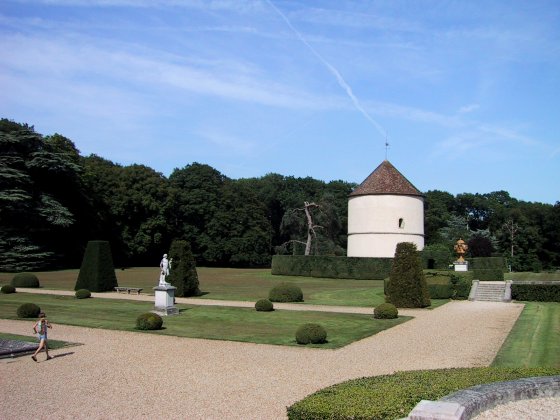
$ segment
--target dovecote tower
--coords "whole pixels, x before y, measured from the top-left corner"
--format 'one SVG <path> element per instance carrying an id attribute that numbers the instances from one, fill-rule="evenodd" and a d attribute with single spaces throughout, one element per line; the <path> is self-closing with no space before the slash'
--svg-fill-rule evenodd
<path id="1" fill-rule="evenodd" d="M 347 257 L 374 257 L 393 258 L 397 243 L 404 242 L 411 242 L 417 245 L 418 250 L 422 250 L 424 246 L 424 201 L 423 196 L 389 161 L 385 160 L 349 195 L 348 210 L 348 240 Z"/>

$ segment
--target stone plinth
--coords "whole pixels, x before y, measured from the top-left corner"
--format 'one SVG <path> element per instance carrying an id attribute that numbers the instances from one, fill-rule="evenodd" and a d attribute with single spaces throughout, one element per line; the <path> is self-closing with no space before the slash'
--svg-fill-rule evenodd
<path id="1" fill-rule="evenodd" d="M 454 267 L 454 271 L 461 272 L 467 272 L 468 270 L 468 262 L 466 261 L 456 261 L 453 263 Z"/>
<path id="2" fill-rule="evenodd" d="M 155 295 L 155 306 L 153 312 L 163 316 L 174 315 L 179 315 L 179 310 L 174 306 L 175 294 L 176 287 L 169 285 L 160 285 L 153 288 Z"/>

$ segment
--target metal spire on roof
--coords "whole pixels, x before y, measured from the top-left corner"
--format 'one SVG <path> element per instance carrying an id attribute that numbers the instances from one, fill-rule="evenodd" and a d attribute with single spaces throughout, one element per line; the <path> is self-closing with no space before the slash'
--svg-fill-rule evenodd
<path id="1" fill-rule="evenodd" d="M 385 143 L 385 160 L 388 160 L 388 151 L 389 145 L 387 137 L 387 136 L 386 134 Z"/>

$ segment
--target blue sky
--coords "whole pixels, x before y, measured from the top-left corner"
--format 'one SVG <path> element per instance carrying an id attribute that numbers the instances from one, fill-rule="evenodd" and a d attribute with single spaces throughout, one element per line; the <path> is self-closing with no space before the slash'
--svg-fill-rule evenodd
<path id="1" fill-rule="evenodd" d="M 388 141 L 388 158 L 421 192 L 436 189 L 456 194 L 505 190 L 520 200 L 553 203 L 560 200 L 560 1 L 404 1 L 156 0 L 2 0 L 0 10 L 0 116 L 33 125 L 44 135 L 59 133 L 73 140 L 84 156 L 94 153 L 121 164 L 142 163 L 168 176 L 172 170 L 196 162 L 208 164 L 230 178 L 261 177 L 268 173 L 361 183 L 384 158 Z"/>

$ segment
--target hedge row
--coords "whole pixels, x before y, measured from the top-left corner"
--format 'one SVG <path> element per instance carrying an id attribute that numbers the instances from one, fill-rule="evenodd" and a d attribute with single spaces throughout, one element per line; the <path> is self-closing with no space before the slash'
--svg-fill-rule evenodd
<path id="1" fill-rule="evenodd" d="M 349 279 L 371 279 L 382 280 L 389 276 L 391 270 L 393 258 L 338 257 L 334 256 L 275 255 L 272 259 L 272 265 L 271 274 L 276 275 L 281 275 Z M 476 273 L 475 278 L 483 281 L 504 279 L 503 273 L 507 271 L 504 257 L 479 257 L 477 258 L 468 258 L 470 271 Z M 419 254 L 424 261 L 424 266 L 427 267 L 429 258 L 434 257 L 434 250 L 428 250 L 425 254 L 423 250 Z M 448 264 L 442 265 L 443 258 L 438 257 L 440 261 L 437 268 L 446 269 Z"/>
<path id="2" fill-rule="evenodd" d="M 318 419 L 399 419 L 405 417 L 422 400 L 437 400 L 449 394 L 475 385 L 513 380 L 527 377 L 560 375 L 560 368 L 496 368 L 485 367 L 398 372 L 392 375 L 377 376 L 352 380 L 323 389 L 288 407 L 287 412 L 289 420 Z"/>
<path id="3" fill-rule="evenodd" d="M 552 302 L 560 302 L 560 284 L 519 284 L 513 283 L 511 286 L 512 299 L 520 301 L 529 301 Z"/>
<path id="4" fill-rule="evenodd" d="M 504 274 L 503 270 L 499 269 L 472 269 L 474 279 L 482 281 L 504 281 Z"/>
<path id="5" fill-rule="evenodd" d="M 503 272 L 507 271 L 506 263 L 504 257 L 477 257 L 473 258 L 467 258 L 469 265 L 469 269 L 476 270 L 483 270 L 492 269 L 499 270 Z"/>
<path id="6" fill-rule="evenodd" d="M 468 298 L 472 283 L 472 272 L 435 271 L 426 271 L 425 275 L 431 299 L 450 299 L 463 300 Z"/>
<path id="7" fill-rule="evenodd" d="M 301 256 L 275 255 L 272 259 L 272 266 L 271 273 L 274 275 L 282 275 L 333 278 L 364 279 L 374 279 L 381 280 L 389 276 L 392 264 L 392 258 L 372 258 L 350 257 L 322 256 Z"/>

